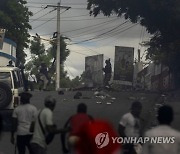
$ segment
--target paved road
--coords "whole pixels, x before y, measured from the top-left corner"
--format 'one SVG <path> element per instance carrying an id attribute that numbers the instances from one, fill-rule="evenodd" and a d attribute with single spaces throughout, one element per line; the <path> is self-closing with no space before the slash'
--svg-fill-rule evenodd
<path id="1" fill-rule="evenodd" d="M 129 109 L 132 102 L 134 98 L 136 98 L 140 99 L 144 107 L 143 110 L 142 116 L 144 119 L 144 124 L 145 128 L 147 128 L 152 119 L 150 117 L 150 111 L 157 100 L 157 94 L 147 94 L 135 92 L 136 93 L 130 92 L 112 92 L 108 93 L 111 97 L 115 97 L 116 98 L 112 104 L 108 106 L 107 102 L 109 102 L 113 99 L 109 98 L 103 99 L 94 97 L 94 92 L 87 91 L 89 92 L 87 92 L 83 91 L 82 93 L 84 98 L 76 100 L 72 98 L 76 92 L 66 92 L 65 95 L 58 95 L 57 92 L 43 92 L 35 91 L 37 92 L 32 92 L 33 96 L 31 102 L 39 109 L 43 107 L 43 101 L 45 97 L 49 95 L 53 95 L 57 100 L 57 105 L 55 110 L 54 111 L 54 119 L 58 126 L 59 127 L 63 127 L 64 124 L 68 117 L 75 113 L 76 113 L 76 107 L 79 103 L 83 102 L 87 104 L 88 108 L 88 113 L 92 115 L 94 117 L 100 119 L 105 119 L 111 122 L 115 129 L 118 125 L 118 122 L 123 114 L 127 112 Z M 13 145 L 10 144 L 10 133 L 6 132 L 7 133 L 3 133 L 1 138 L 0 145 L 0 151 L 2 151 L 6 154 L 12 154 L 14 153 L 14 149 Z M 59 137 L 57 134 L 51 145 L 48 146 L 48 154 L 60 154 L 62 153 L 61 149 L 61 145 Z M 98 104 L 95 102 L 102 102 L 102 104 Z"/>

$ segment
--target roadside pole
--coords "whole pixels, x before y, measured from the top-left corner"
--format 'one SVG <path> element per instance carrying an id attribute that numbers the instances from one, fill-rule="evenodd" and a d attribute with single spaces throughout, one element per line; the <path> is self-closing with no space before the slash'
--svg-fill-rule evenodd
<path id="1" fill-rule="evenodd" d="M 63 8 L 67 10 L 71 8 L 72 7 L 62 6 L 61 6 L 59 2 L 57 6 L 53 5 L 47 5 L 47 7 L 52 7 L 57 8 L 57 44 L 56 59 L 56 91 L 59 91 L 60 89 L 60 16 L 61 12 L 60 14 L 60 9 Z"/>

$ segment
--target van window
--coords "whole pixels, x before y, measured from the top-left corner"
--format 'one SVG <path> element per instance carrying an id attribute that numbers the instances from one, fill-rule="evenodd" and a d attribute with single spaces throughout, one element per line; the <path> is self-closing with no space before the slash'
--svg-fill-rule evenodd
<path id="1" fill-rule="evenodd" d="M 13 78 L 14 82 L 14 88 L 17 88 L 15 89 L 22 87 L 23 87 L 24 84 L 23 83 L 21 71 L 12 71 Z"/>
<path id="2" fill-rule="evenodd" d="M 12 71 L 13 78 L 14 84 L 14 88 L 16 89 L 20 87 L 21 85 L 20 80 L 16 71 Z"/>
<path id="3" fill-rule="evenodd" d="M 8 84 L 12 89 L 12 83 L 11 76 L 10 72 L 0 72 L 0 81 L 5 83 Z"/>

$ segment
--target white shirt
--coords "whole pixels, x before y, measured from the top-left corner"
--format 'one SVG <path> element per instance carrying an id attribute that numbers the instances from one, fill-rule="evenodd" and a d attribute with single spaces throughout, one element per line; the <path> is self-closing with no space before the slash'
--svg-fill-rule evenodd
<path id="1" fill-rule="evenodd" d="M 12 117 L 15 118 L 17 118 L 18 123 L 17 130 L 17 135 L 26 135 L 33 134 L 29 132 L 29 129 L 32 121 L 36 121 L 35 120 L 37 114 L 37 110 L 36 107 L 30 104 L 22 104 L 20 105 L 14 109 Z"/>
<path id="2" fill-rule="evenodd" d="M 173 143 L 152 143 L 146 142 L 143 147 L 143 153 L 141 154 L 180 154 L 180 132 L 179 132 L 167 125 L 160 125 L 146 132 L 145 135 L 147 137 L 175 137 L 175 142 Z"/>
<path id="3" fill-rule="evenodd" d="M 32 82 L 37 82 L 36 76 L 33 74 L 28 76 L 28 80 Z"/>
<path id="4" fill-rule="evenodd" d="M 128 137 L 139 137 L 140 131 L 140 121 L 139 119 L 134 117 L 132 114 L 133 113 L 126 113 L 121 119 L 119 123 L 120 124 L 125 127 L 125 135 Z"/>
<path id="5" fill-rule="evenodd" d="M 45 141 L 45 137 L 39 124 L 38 117 L 37 118 L 35 124 L 35 128 L 32 140 L 31 142 L 33 143 L 37 143 L 39 145 L 44 148 L 46 148 L 47 145 Z M 51 125 L 55 124 L 53 122 L 53 113 L 49 108 L 45 108 L 41 111 L 39 112 L 41 112 L 40 115 L 40 119 L 42 124 L 45 131 L 47 132 L 46 127 L 47 125 Z M 39 114 L 38 115 L 39 117 Z"/>

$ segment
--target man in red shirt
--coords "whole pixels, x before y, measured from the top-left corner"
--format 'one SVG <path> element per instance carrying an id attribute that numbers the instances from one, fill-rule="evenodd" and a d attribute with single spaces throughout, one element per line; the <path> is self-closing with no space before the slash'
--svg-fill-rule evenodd
<path id="1" fill-rule="evenodd" d="M 79 138 L 78 140 L 78 135 L 80 131 L 80 130 L 83 126 L 84 125 L 87 123 L 91 122 L 94 119 L 89 115 L 87 113 L 87 107 L 84 103 L 80 103 L 77 107 L 77 112 L 76 114 L 71 116 L 67 121 L 64 126 L 65 128 L 69 127 L 70 129 L 70 131 L 68 137 L 68 143 L 70 147 L 70 149 L 71 147 L 73 151 L 74 149 L 74 145 L 78 142 Z M 68 151 L 65 145 L 65 140 L 66 134 L 61 134 L 61 138 L 63 151 L 64 153 L 68 153 Z"/>
<path id="2" fill-rule="evenodd" d="M 112 154 L 121 148 L 121 145 L 108 141 L 108 143 L 106 143 L 106 139 L 110 140 L 109 139 L 109 138 L 118 136 L 118 135 L 111 125 L 106 121 L 99 120 L 95 120 L 85 112 L 87 112 L 87 106 L 82 103 L 78 105 L 77 110 L 77 114 L 74 115 L 69 118 L 65 125 L 65 127 L 66 127 L 70 126 L 70 130 L 68 138 L 68 143 L 71 151 L 75 154 Z M 68 154 L 68 151 L 65 145 L 65 135 L 64 133 L 61 137 L 62 141 L 63 152 Z"/>

